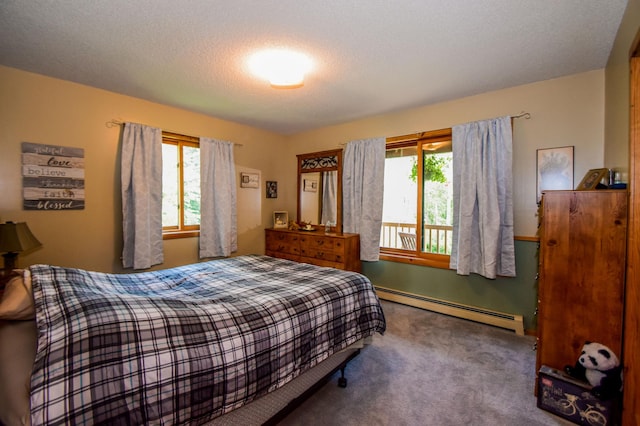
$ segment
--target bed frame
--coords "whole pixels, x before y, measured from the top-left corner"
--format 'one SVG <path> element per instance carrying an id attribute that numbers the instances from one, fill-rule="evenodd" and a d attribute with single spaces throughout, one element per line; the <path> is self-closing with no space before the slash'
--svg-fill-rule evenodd
<path id="1" fill-rule="evenodd" d="M 336 372 L 341 371 L 338 380 L 338 386 L 344 388 L 348 385 L 344 372 L 347 365 L 350 361 L 360 354 L 362 344 L 356 344 L 322 362 L 312 369 L 307 371 L 285 386 L 258 399 L 240 408 L 214 419 L 206 425 L 211 426 L 239 426 L 254 425 L 275 426 L 320 389 L 327 384 Z"/>

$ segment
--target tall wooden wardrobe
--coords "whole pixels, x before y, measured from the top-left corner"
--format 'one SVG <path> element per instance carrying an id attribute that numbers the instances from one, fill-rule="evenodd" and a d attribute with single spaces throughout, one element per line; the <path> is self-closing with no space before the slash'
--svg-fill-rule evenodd
<path id="1" fill-rule="evenodd" d="M 585 341 L 599 342 L 611 348 L 618 356 L 622 356 L 622 330 L 625 277 L 625 267 L 628 193 L 624 190 L 595 190 L 591 191 L 549 191 L 544 193 L 540 213 L 540 249 L 539 254 L 537 372 L 542 364 L 562 370 L 565 365 L 574 365 Z"/>
<path id="2" fill-rule="evenodd" d="M 628 426 L 640 425 L 640 363 L 637 356 L 640 351 L 640 30 L 635 37 L 635 44 L 631 60 L 630 97 L 630 133 L 629 204 L 627 268 L 625 296 L 624 347 L 625 368 L 624 373 L 623 425 Z M 637 360 L 631 363 L 631 359 Z"/>

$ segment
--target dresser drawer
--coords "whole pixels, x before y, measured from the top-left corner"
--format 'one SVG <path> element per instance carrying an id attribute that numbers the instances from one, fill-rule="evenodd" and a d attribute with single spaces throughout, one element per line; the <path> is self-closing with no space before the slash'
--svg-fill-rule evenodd
<path id="1" fill-rule="evenodd" d="M 289 243 L 298 244 L 301 238 L 300 234 L 283 232 L 271 231 L 267 230 L 267 242 L 285 242 Z"/>
<path id="2" fill-rule="evenodd" d="M 299 236 L 295 234 L 281 233 L 270 233 L 266 241 L 266 251 L 271 252 L 282 253 L 294 255 L 300 255 L 300 247 Z"/>
<path id="3" fill-rule="evenodd" d="M 344 244 L 342 239 L 337 238 L 333 238 L 325 236 L 301 236 L 301 247 L 303 251 L 305 250 L 309 252 L 316 250 L 324 252 L 334 252 L 340 254 L 344 254 Z"/>
<path id="4" fill-rule="evenodd" d="M 341 262 L 332 262 L 327 260 L 314 258 L 304 257 L 300 257 L 299 260 L 300 262 L 312 264 L 317 266 L 330 267 L 343 270 L 347 269 L 345 263 Z"/>
<path id="5" fill-rule="evenodd" d="M 308 248 L 303 246 L 300 250 L 300 256 L 306 257 L 325 260 L 331 262 L 337 262 L 341 263 L 344 261 L 344 257 L 343 253 L 337 252 L 330 250 L 325 250 L 322 248 Z"/>

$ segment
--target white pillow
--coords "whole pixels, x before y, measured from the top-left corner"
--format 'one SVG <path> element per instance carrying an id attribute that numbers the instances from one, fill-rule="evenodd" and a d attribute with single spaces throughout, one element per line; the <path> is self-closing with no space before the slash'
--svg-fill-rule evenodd
<path id="1" fill-rule="evenodd" d="M 30 271 L 26 269 L 18 271 L 22 274 L 12 278 L 6 285 L 0 301 L 0 319 L 5 320 L 31 320 L 35 318 L 35 311 L 32 291 Z"/>

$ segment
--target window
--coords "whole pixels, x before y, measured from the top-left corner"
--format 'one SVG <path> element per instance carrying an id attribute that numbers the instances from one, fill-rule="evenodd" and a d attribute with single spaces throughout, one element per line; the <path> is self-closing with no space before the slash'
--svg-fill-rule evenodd
<path id="1" fill-rule="evenodd" d="M 162 221 L 164 238 L 176 238 L 196 236 L 199 232 L 200 220 L 200 160 L 199 139 L 194 137 L 186 136 L 167 132 L 163 132 L 163 182 L 162 205 Z"/>
<path id="2" fill-rule="evenodd" d="M 381 231 L 381 259 L 448 268 L 452 241 L 453 205 L 451 128 L 419 134 L 388 138 L 385 165 L 385 186 L 383 206 L 383 225 Z"/>

